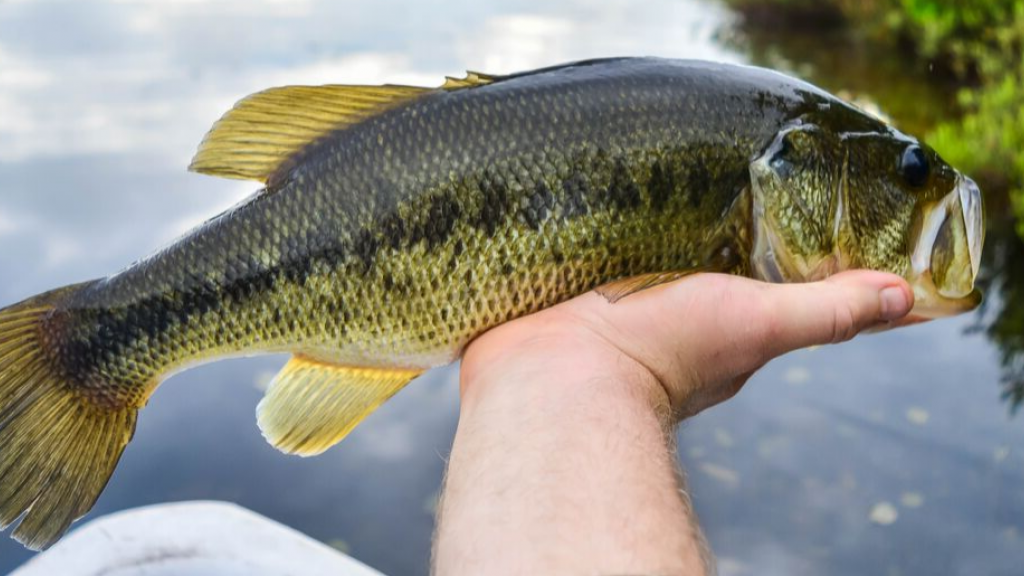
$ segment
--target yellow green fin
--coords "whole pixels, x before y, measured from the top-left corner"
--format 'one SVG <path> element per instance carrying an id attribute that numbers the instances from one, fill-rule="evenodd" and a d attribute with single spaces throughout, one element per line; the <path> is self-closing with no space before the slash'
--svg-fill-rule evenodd
<path id="1" fill-rule="evenodd" d="M 288 86 L 269 89 L 244 98 L 215 123 L 202 142 L 189 167 L 191 171 L 221 177 L 267 181 L 296 154 L 310 144 L 330 133 L 354 124 L 437 89 L 422 87 L 394 85 L 370 86 L 340 85 Z M 440 89 L 453 90 L 485 85 L 495 80 L 494 76 L 469 71 L 464 78 L 448 77 Z"/>
<path id="2" fill-rule="evenodd" d="M 203 140 L 189 168 L 193 171 L 222 177 L 266 181 L 291 157 L 312 142 L 333 131 L 353 124 L 402 102 L 421 95 L 430 89 L 404 86 L 353 86 L 328 85 L 324 86 L 289 86 L 269 89 L 252 95 L 240 101 L 217 122 Z"/>
<path id="3" fill-rule="evenodd" d="M 454 90 L 486 85 L 494 82 L 497 78 L 496 76 L 479 72 L 471 71 L 467 71 L 466 76 L 462 78 L 447 76 L 445 83 L 440 87 L 445 90 Z"/>
<path id="4" fill-rule="evenodd" d="M 595 289 L 597 293 L 603 296 L 611 303 L 615 303 L 628 296 L 649 288 L 668 283 L 703 270 L 698 268 L 693 270 L 653 273 L 645 274 L 619 279 L 605 284 Z"/>
<path id="5" fill-rule="evenodd" d="M 687 276 L 704 272 L 727 272 L 735 268 L 740 261 L 737 251 L 730 244 L 724 244 L 714 251 L 707 257 L 704 264 L 690 269 L 643 274 L 614 280 L 595 289 L 597 293 L 603 296 L 611 303 L 615 303 L 629 295 L 663 284 L 669 283 Z"/>
<path id="6" fill-rule="evenodd" d="M 326 363 L 299 355 L 293 357 L 277 376 L 257 409 L 259 427 L 269 442 L 283 452 L 305 456 L 318 455 L 339 442 L 367 416 L 420 374 L 421 370 L 349 367 Z"/>
<path id="7" fill-rule="evenodd" d="M 66 381 L 63 367 L 54 362 L 55 354 L 47 349 L 48 343 L 61 335 L 57 333 L 43 333 L 48 329 L 44 323 L 56 304 L 78 289 L 81 285 L 53 291 L 0 311 L 0 531 L 22 518 L 13 536 L 27 547 L 36 550 L 47 548 L 61 537 L 71 524 L 90 510 L 106 484 L 134 431 L 138 407 L 98 403 L 80 393 Z"/>

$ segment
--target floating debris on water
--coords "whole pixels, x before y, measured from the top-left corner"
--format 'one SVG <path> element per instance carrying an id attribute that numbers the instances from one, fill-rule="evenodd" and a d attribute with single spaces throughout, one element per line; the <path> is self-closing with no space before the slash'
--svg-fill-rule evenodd
<path id="1" fill-rule="evenodd" d="M 922 506 L 924 502 L 924 498 L 919 492 L 906 492 L 901 495 L 900 503 L 907 508 L 918 508 Z"/>
<path id="2" fill-rule="evenodd" d="M 699 469 L 706 474 L 716 480 L 733 488 L 739 485 L 740 480 L 739 475 L 736 471 L 726 467 L 708 462 L 704 462 L 699 465 Z"/>
<path id="3" fill-rule="evenodd" d="M 716 561 L 719 576 L 742 576 L 750 573 L 750 566 L 735 558 L 725 557 L 719 557 Z"/>
<path id="4" fill-rule="evenodd" d="M 769 459 L 775 456 L 778 451 L 787 447 L 790 441 L 787 437 L 780 435 L 775 435 L 759 439 L 757 443 L 757 451 L 759 456 L 764 459 Z"/>
<path id="5" fill-rule="evenodd" d="M 895 506 L 889 502 L 883 501 L 874 505 L 871 510 L 869 516 L 870 521 L 876 524 L 887 526 L 893 524 L 898 519 L 899 513 Z"/>
<path id="6" fill-rule="evenodd" d="M 423 511 L 432 517 L 437 515 L 441 495 L 440 492 L 435 492 L 427 497 L 424 501 L 423 506 Z"/>
<path id="7" fill-rule="evenodd" d="M 720 446 L 726 448 L 730 448 L 735 445 L 735 441 L 729 432 L 722 428 L 716 428 L 714 434 L 716 443 Z"/>
<path id="8" fill-rule="evenodd" d="M 789 368 L 784 374 L 783 378 L 788 384 L 795 385 L 803 385 L 810 381 L 812 376 L 810 370 L 805 367 L 799 366 Z"/>
<path id="9" fill-rule="evenodd" d="M 254 387 L 258 390 L 264 392 L 268 390 L 271 383 L 276 375 L 276 372 L 272 371 L 262 371 L 257 374 L 254 381 Z"/>
<path id="10" fill-rule="evenodd" d="M 343 554 L 351 554 L 351 546 L 344 540 L 339 538 L 331 540 L 326 543 L 327 545 Z"/>
<path id="11" fill-rule="evenodd" d="M 919 407 L 910 407 L 906 413 L 906 418 L 910 423 L 923 426 L 930 420 L 930 414 L 926 409 Z"/>

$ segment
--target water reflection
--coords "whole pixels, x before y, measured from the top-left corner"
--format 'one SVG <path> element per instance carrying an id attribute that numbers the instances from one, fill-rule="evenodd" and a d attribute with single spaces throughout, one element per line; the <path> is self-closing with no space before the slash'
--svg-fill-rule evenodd
<path id="1" fill-rule="evenodd" d="M 1003 205 L 989 211 L 997 215 L 990 224 L 986 244 L 984 273 L 977 280 L 989 296 L 980 313 L 977 329 L 982 331 L 999 347 L 1003 369 L 1002 386 L 1002 398 L 1007 401 L 1013 413 L 1017 413 L 1024 400 L 1024 242 L 1016 232 L 1013 220 L 999 214 L 1008 214 L 1008 207 Z"/>
<path id="2" fill-rule="evenodd" d="M 253 191 L 254 185 L 191 175 L 182 170 L 208 126 L 240 95 L 283 83 L 396 82 L 431 84 L 465 68 L 502 72 L 588 57 L 634 54 L 745 60 L 739 48 L 718 44 L 716 34 L 731 18 L 720 6 L 695 0 L 636 2 L 530 1 L 523 2 L 261 1 L 127 3 L 90 1 L 0 3 L 0 290 L 0 302 L 7 303 L 54 286 L 108 274 Z M 965 317 L 790 356 L 768 366 L 739 398 L 689 423 L 680 433 L 680 453 L 690 471 L 691 487 L 725 574 L 893 574 L 940 573 L 1017 574 L 1024 519 L 1024 439 L 996 395 L 1003 349 L 1021 351 L 1022 247 L 993 232 L 984 273 L 1006 279 L 990 292 L 991 336 L 963 333 L 974 321 Z M 254 409 L 266 380 L 284 363 L 281 357 L 219 363 L 181 374 L 159 390 L 140 419 L 139 431 L 93 514 L 171 500 L 213 498 L 234 501 L 350 551 L 363 561 L 394 575 L 425 574 L 436 496 L 458 413 L 454 369 L 440 370 L 405 390 L 327 455 L 307 460 L 284 457 L 266 445 L 255 426 Z M 839 66 L 816 65 L 837 72 L 826 85 L 874 94 L 889 81 L 915 89 L 879 102 L 905 123 L 925 96 L 935 92 L 895 64 L 874 85 L 860 85 L 862 74 Z M 4 537 L 0 541 L 0 571 L 7 571 L 30 555 Z M 811 46 L 787 57 L 786 63 L 802 72 L 821 50 Z M 948 104 L 940 98 L 933 105 L 940 115 Z"/>
<path id="3" fill-rule="evenodd" d="M 754 15 L 748 21 L 736 20 L 724 36 L 728 44 L 751 54 L 753 61 L 761 65 L 791 70 L 827 89 L 864 99 L 863 104 L 876 105 L 907 133 L 922 136 L 956 112 L 956 88 L 948 77 L 928 63 L 913 64 L 885 52 L 885 47 L 874 45 L 843 25 L 841 20 L 825 21 L 815 34 L 779 33 L 779 21 L 763 22 L 763 15 Z M 1001 380 L 1003 397 L 1014 414 L 1024 400 L 1024 242 L 1016 232 L 1008 197 L 1007 178 L 998 174 L 975 175 L 985 194 L 988 223 L 983 269 L 976 283 L 986 294 L 985 306 L 975 314 L 977 325 L 971 329 L 983 331 L 1000 350 L 1004 372 Z"/>

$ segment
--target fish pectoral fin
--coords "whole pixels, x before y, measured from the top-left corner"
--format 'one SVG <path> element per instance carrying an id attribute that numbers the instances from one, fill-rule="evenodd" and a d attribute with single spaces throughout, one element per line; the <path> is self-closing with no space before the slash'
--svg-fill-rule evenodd
<path id="1" fill-rule="evenodd" d="M 706 270 L 703 268 L 690 270 L 652 273 L 623 278 L 607 283 L 594 290 L 613 304 L 625 297 L 656 286 L 674 281 L 679 279 Z"/>
<path id="2" fill-rule="evenodd" d="M 722 244 L 705 259 L 705 264 L 684 270 L 650 273 L 614 280 L 595 289 L 597 293 L 605 297 L 609 302 L 614 304 L 623 298 L 649 288 L 668 283 L 698 273 L 728 272 L 735 269 L 740 263 L 738 253 L 731 244 Z"/>
<path id="3" fill-rule="evenodd" d="M 272 445 L 283 452 L 305 456 L 312 456 L 322 453 L 340 441 L 366 417 L 420 374 L 421 370 L 349 367 L 327 363 L 300 355 L 295 355 L 276 377 L 257 409 L 258 424 L 263 434 Z"/>
<path id="4" fill-rule="evenodd" d="M 291 166 L 291 160 L 307 146 L 335 131 L 342 130 L 395 107 L 437 90 L 451 91 L 482 86 L 496 81 L 498 77 L 478 72 L 468 72 L 464 78 L 447 77 L 445 83 L 438 88 L 396 85 L 366 86 L 350 85 L 294 86 L 276 87 L 253 94 L 239 101 L 215 123 L 202 142 L 189 167 L 191 171 L 221 177 L 272 182 L 275 176 L 287 172 Z"/>

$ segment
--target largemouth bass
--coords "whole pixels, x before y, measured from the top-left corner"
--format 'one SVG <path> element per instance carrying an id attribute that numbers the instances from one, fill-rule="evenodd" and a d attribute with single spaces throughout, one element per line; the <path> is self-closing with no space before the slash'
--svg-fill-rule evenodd
<path id="1" fill-rule="evenodd" d="M 599 287 L 610 301 L 695 271 L 716 270 L 776 282 L 808 281 L 850 268 L 884 269 L 909 279 L 917 297 L 916 315 L 935 317 L 972 309 L 981 297 L 973 287 L 984 237 L 980 190 L 929 147 L 813 86 L 769 70 L 694 61 L 625 58 L 589 61 L 504 76 L 469 73 L 438 88 L 342 86 L 276 88 L 245 98 L 212 127 L 190 168 L 201 173 L 261 181 L 265 186 L 239 205 L 200 226 L 164 250 L 111 276 L 45 293 L 0 311 L 0 528 L 22 519 L 13 536 L 31 548 L 46 548 L 93 506 L 132 435 L 138 412 L 164 377 L 189 365 L 230 355 L 282 352 L 294 354 L 258 407 L 258 423 L 269 441 L 284 452 L 309 455 L 325 451 L 422 371 L 454 361 L 469 341 L 489 328 Z"/>

